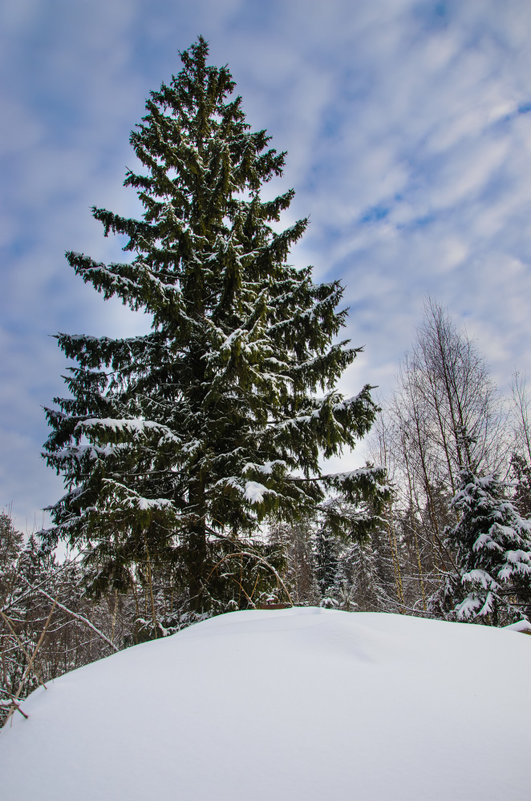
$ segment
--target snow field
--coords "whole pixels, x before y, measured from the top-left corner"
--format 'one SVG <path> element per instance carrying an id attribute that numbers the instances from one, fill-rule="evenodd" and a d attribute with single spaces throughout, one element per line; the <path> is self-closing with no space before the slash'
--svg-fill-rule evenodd
<path id="1" fill-rule="evenodd" d="M 19 716 L 0 734 L 1 801 L 145 801 L 245 801 L 389 801 L 530 801 L 531 781 L 529 774 L 531 639 L 519 632 L 387 614 L 351 613 L 311 608 L 230 613 L 198 624 L 171 637 L 131 648 L 64 676 L 36 692 L 22 705 L 30 719 Z"/>

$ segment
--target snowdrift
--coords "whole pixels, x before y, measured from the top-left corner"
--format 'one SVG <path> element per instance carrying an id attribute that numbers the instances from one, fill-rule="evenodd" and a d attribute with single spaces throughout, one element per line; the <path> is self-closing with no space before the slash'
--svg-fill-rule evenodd
<path id="1" fill-rule="evenodd" d="M 531 707 L 531 638 L 518 632 L 390 615 L 299 608 L 232 613 L 201 623 L 164 640 L 139 645 L 71 673 L 36 691 L 23 705 L 30 719 L 19 716 L 0 733 L 0 795 L 4 801 L 243 801 L 477 801 L 529 801 L 531 794 L 529 759 Z"/>

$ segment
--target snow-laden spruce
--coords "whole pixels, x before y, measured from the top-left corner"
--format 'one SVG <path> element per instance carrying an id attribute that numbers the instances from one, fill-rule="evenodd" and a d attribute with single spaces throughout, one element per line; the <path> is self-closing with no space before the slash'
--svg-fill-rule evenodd
<path id="1" fill-rule="evenodd" d="M 89 546 L 97 584 L 127 585 L 131 569 L 140 566 L 147 577 L 158 564 L 166 565 L 184 588 L 191 608 L 200 613 L 216 601 L 220 610 L 230 602 L 242 605 L 256 589 L 256 575 L 249 576 L 235 555 L 243 549 L 238 540 L 253 533 L 259 521 L 272 512 L 280 519 L 292 519 L 321 501 L 326 483 L 320 472 L 320 458 L 338 454 L 343 446 L 351 446 L 368 431 L 376 412 L 367 386 L 353 398 L 343 398 L 333 387 L 358 350 L 336 340 L 348 312 L 338 309 L 344 288 L 337 282 L 315 284 L 309 268 L 297 269 L 287 263 L 289 249 L 302 235 L 308 222 L 302 219 L 279 233 L 273 225 L 294 198 L 292 189 L 270 201 L 261 200 L 261 185 L 282 173 L 284 154 L 269 148 L 265 131 L 250 132 L 228 68 L 207 66 L 207 45 L 202 38 L 182 55 L 183 70 L 149 97 L 146 116 L 131 136 L 131 144 L 145 171 L 128 173 L 124 184 L 135 189 L 143 206 L 143 219 L 128 219 L 98 207 L 92 210 L 106 232 L 126 237 L 124 250 L 134 255 L 128 262 L 105 265 L 77 252 L 66 254 L 71 267 L 106 298 L 118 297 L 131 308 L 149 313 L 153 322 L 150 334 L 123 339 L 60 334 L 57 341 L 66 356 L 76 362 L 65 381 L 72 397 L 54 399 L 57 407 L 46 410 L 52 432 L 44 448 L 48 463 L 63 475 L 67 492 L 51 509 L 55 526 L 44 535 L 50 547 L 59 539 Z M 373 488 L 382 476 L 378 470 L 331 479 L 352 493 Z M 258 558 L 268 549 L 255 543 Z"/>
<path id="2" fill-rule="evenodd" d="M 531 521 L 521 517 L 508 497 L 505 485 L 495 475 L 481 477 L 466 469 L 461 475 L 460 488 L 452 502 L 460 517 L 458 523 L 446 531 L 445 546 L 453 567 L 446 576 L 441 588 L 431 601 L 432 611 L 440 611 L 451 618 L 501 625 L 516 621 L 524 617 L 531 618 Z"/>

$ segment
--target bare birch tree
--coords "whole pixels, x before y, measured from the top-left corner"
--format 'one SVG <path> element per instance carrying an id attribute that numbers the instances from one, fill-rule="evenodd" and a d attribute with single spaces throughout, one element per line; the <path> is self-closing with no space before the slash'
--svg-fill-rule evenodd
<path id="1" fill-rule="evenodd" d="M 426 304 L 424 320 L 418 331 L 417 339 L 400 368 L 397 390 L 378 427 L 378 457 L 382 459 L 395 486 L 394 531 L 402 547 L 401 552 L 405 603 L 416 603 L 418 608 L 425 608 L 425 599 L 436 586 L 441 572 L 451 567 L 452 558 L 445 547 L 443 533 L 446 526 L 455 524 L 455 512 L 450 503 L 458 488 L 460 473 L 466 469 L 478 474 L 502 472 L 508 460 L 509 440 L 503 406 L 484 359 L 473 341 L 457 327 L 441 306 L 430 300 Z"/>

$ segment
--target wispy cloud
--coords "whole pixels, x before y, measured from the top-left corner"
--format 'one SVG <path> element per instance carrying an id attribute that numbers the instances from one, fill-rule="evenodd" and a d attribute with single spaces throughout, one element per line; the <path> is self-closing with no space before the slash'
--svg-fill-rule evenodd
<path id="1" fill-rule="evenodd" d="M 212 63 L 230 63 L 252 126 L 268 128 L 276 148 L 289 150 L 285 175 L 270 191 L 293 185 L 298 192 L 288 219 L 310 215 L 310 231 L 293 253 L 294 262 L 315 264 L 317 278 L 341 277 L 346 286 L 345 301 L 352 307 L 348 335 L 367 350 L 343 381 L 345 391 L 356 391 L 365 380 L 390 390 L 393 374 L 420 321 L 425 295 L 438 299 L 477 338 L 499 381 L 506 382 L 514 368 L 529 372 L 531 246 L 527 232 L 531 208 L 531 49 L 528 44 L 531 10 L 528 0 L 478 0 L 418 3 L 414 0 L 330 0 L 326 3 L 303 0 L 199 0 L 195 3 L 134 0 L 80 2 L 20 0 L 0 7 L 0 70 L 3 76 L 0 166 L 4 191 L 0 227 L 3 287 L 0 312 L 1 371 L 0 402 L 0 506 L 12 502 L 20 520 L 33 520 L 36 508 L 56 499 L 58 483 L 37 457 L 47 433 L 40 407 L 61 391 L 62 359 L 49 335 L 60 330 L 122 335 L 140 330 L 146 324 L 118 304 L 105 303 L 70 273 L 62 254 L 71 247 L 102 259 L 120 258 L 119 244 L 103 236 L 88 212 L 93 203 L 133 215 L 137 208 L 135 196 L 121 188 L 126 165 L 133 163 L 127 135 L 142 114 L 146 93 L 179 69 L 177 54 L 201 33 L 210 40 Z"/>

